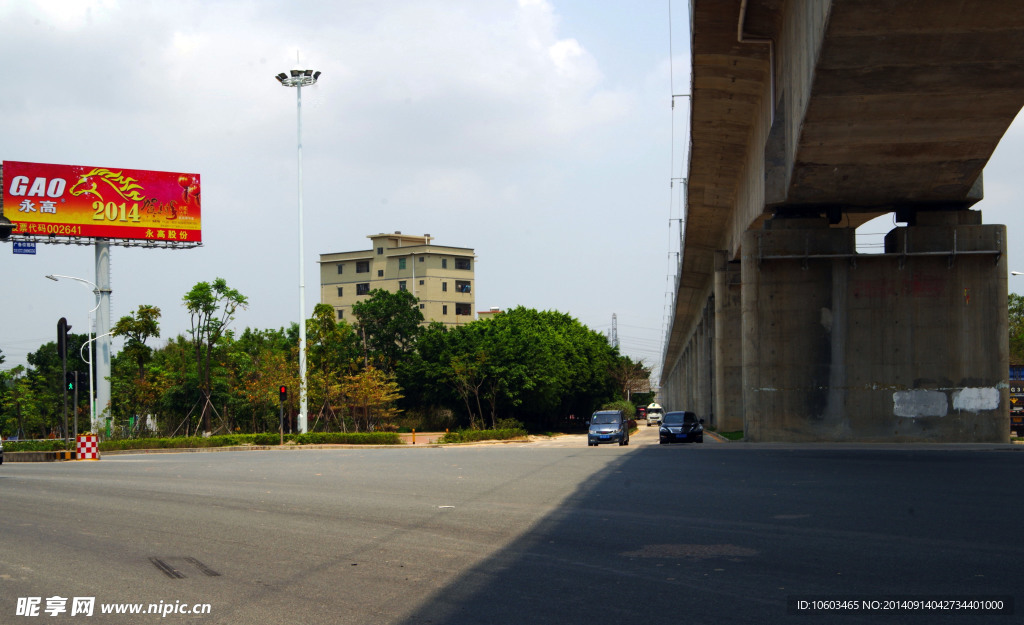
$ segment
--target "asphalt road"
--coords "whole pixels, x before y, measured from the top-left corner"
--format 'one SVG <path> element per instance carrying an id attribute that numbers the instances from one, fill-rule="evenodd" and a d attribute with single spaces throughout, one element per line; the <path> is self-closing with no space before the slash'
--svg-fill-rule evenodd
<path id="1" fill-rule="evenodd" d="M 587 447 L 581 436 L 536 443 L 433 448 L 231 452 L 109 456 L 98 462 L 0 465 L 0 623 L 222 623 L 226 624 L 727 623 L 988 623 L 1019 622 L 1021 605 L 1013 616 L 936 611 L 790 613 L 787 601 L 800 597 L 889 597 L 1008 596 L 1021 604 L 1024 551 L 1019 545 L 1024 510 L 1018 481 L 1024 474 L 1024 449 L 1005 446 L 751 445 L 707 442 L 702 445 L 658 446 L 654 429 L 641 427 L 629 446 Z M 209 615 L 18 616 L 19 597 L 95 597 L 97 603 L 210 604 Z"/>

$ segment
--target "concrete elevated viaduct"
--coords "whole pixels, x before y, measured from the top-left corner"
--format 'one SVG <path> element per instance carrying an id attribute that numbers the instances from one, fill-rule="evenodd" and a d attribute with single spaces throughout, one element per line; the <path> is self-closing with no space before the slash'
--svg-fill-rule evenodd
<path id="1" fill-rule="evenodd" d="M 668 409 L 693 409 L 721 431 L 744 430 L 749 441 L 1007 441 L 1009 434 L 1006 227 L 984 224 L 974 204 L 983 198 L 982 169 L 1024 102 L 1024 1 L 996 0 L 691 0 L 692 57 L 691 140 L 683 246 L 662 369 L 662 400 Z M 886 237 L 884 254 L 858 254 L 854 229 L 874 217 L 892 212 L 896 226 Z"/>

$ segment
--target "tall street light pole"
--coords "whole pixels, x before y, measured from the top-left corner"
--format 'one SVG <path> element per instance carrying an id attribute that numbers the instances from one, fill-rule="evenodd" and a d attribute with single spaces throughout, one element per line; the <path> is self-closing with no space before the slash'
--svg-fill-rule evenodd
<path id="1" fill-rule="evenodd" d="M 298 164 L 298 236 L 299 258 L 299 287 L 300 321 L 299 325 L 300 407 L 296 427 L 301 434 L 307 432 L 307 377 L 306 354 L 306 324 L 305 299 L 303 209 L 302 158 L 301 87 L 310 86 L 316 83 L 322 72 L 309 69 L 292 69 L 289 74 L 281 73 L 275 76 L 282 86 L 297 88 Z"/>
<path id="2" fill-rule="evenodd" d="M 92 325 L 93 314 L 99 307 L 101 302 L 99 302 L 100 296 L 99 290 L 96 284 L 83 278 L 58 274 L 52 274 L 44 276 L 56 282 L 60 278 L 71 279 L 82 283 L 91 286 L 97 297 L 97 305 L 90 310 L 88 314 L 87 337 L 87 342 L 89 350 L 89 393 L 90 415 L 90 426 L 94 432 L 99 432 L 99 426 L 96 419 L 94 391 L 93 366 Z M 75 424 L 77 429 L 77 413 L 76 411 Z"/>

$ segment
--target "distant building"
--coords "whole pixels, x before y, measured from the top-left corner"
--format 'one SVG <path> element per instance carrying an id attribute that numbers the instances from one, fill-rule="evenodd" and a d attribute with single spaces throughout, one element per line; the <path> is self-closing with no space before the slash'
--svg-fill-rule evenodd
<path id="1" fill-rule="evenodd" d="M 481 320 L 495 316 L 503 312 L 497 307 L 492 307 L 486 311 L 477 311 L 477 319 Z"/>
<path id="2" fill-rule="evenodd" d="M 372 249 L 320 255 L 321 302 L 334 307 L 338 319 L 353 322 L 352 305 L 367 298 L 371 290 L 384 289 L 393 292 L 407 290 L 417 297 L 426 322 L 438 321 L 448 325 L 460 325 L 474 321 L 474 249 L 433 245 L 429 234 L 420 236 L 405 235 L 398 231 L 393 234 L 367 235 L 372 242 Z"/>

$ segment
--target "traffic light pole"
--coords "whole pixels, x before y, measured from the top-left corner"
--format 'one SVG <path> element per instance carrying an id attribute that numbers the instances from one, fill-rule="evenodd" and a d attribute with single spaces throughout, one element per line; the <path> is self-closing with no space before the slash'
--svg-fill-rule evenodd
<path id="1" fill-rule="evenodd" d="M 68 405 L 67 378 L 66 355 L 62 359 L 63 381 L 63 432 L 66 446 L 69 442 L 68 431 Z"/>
<path id="2" fill-rule="evenodd" d="M 68 443 L 68 429 L 67 414 L 68 410 L 67 365 L 67 357 L 68 337 L 71 327 L 67 323 L 66 318 L 63 317 L 59 319 L 57 326 L 57 348 L 62 364 L 63 407 L 63 433 L 66 446 Z"/>
<path id="3" fill-rule="evenodd" d="M 79 387 L 78 372 L 77 370 L 73 372 L 74 380 L 74 399 L 73 403 L 74 409 L 73 427 L 74 433 L 74 437 L 77 443 L 78 433 L 78 409 L 79 405 L 78 400 L 78 391 Z"/>
<path id="4" fill-rule="evenodd" d="M 284 442 L 283 439 L 283 414 L 284 404 L 287 398 L 287 386 L 281 385 L 279 388 L 279 421 L 280 443 L 283 447 Z"/>

